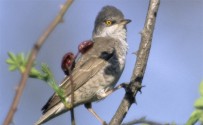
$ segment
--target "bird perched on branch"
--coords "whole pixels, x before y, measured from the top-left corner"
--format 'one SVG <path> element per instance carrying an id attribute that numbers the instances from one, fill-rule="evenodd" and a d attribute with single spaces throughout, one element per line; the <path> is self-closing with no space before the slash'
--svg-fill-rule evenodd
<path id="1" fill-rule="evenodd" d="M 88 51 L 81 55 L 79 59 L 75 62 L 74 67 L 71 73 L 72 80 L 73 84 L 73 96 L 74 94 L 73 108 L 79 105 L 84 104 L 87 109 L 96 116 L 96 117 L 100 122 L 105 123 L 94 111 L 91 107 L 91 103 L 102 99 L 109 95 L 113 90 L 123 71 L 125 65 L 125 61 L 128 47 L 126 40 L 126 33 L 127 35 L 126 25 L 132 20 L 125 19 L 123 13 L 118 9 L 112 6 L 104 6 L 98 14 L 95 21 L 94 28 L 92 36 L 93 45 Z M 53 118 L 65 112 L 70 110 L 62 103 L 58 95 L 55 92 L 42 109 L 43 114 L 36 124 L 37 125 L 44 123 Z M 70 76 L 67 76 L 60 85 L 60 88 L 64 90 L 65 95 L 67 103 L 71 103 L 71 91 L 70 87 L 71 83 Z"/>

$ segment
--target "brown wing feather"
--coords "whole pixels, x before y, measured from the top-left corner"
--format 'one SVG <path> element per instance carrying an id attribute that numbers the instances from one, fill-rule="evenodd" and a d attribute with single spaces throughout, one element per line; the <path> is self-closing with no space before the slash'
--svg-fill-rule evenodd
<path id="1" fill-rule="evenodd" d="M 104 41 L 100 41 L 99 39 L 95 39 L 94 45 L 93 46 L 87 53 L 83 54 L 76 64 L 76 66 L 73 71 L 71 75 L 74 83 L 73 82 L 74 87 L 74 91 L 81 87 L 84 84 L 99 71 L 100 71 L 101 67 L 103 67 L 111 57 L 115 54 L 114 51 L 114 43 L 111 39 L 107 39 Z M 53 95 L 44 106 L 42 109 L 43 111 L 43 113 L 45 113 L 54 106 L 60 102 L 60 98 L 54 93 Z M 68 96 L 71 94 L 70 83 L 71 83 L 69 77 L 66 77 L 60 86 L 65 92 L 66 96 Z M 100 54 L 104 52 L 105 52 L 105 56 L 102 55 Z"/>

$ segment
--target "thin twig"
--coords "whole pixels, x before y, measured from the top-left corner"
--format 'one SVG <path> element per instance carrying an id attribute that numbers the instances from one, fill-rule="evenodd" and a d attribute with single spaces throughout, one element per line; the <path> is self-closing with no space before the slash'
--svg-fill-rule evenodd
<path id="1" fill-rule="evenodd" d="M 165 124 L 154 121 L 150 120 L 147 120 L 146 117 L 142 117 L 139 119 L 135 119 L 129 122 L 122 124 L 123 125 L 130 125 L 141 124 L 154 125 L 173 125 L 171 124 L 165 123 L 167 124 Z"/>
<path id="2" fill-rule="evenodd" d="M 62 23 L 62 19 L 65 13 L 73 1 L 74 0 L 67 0 L 66 2 L 61 9 L 59 13 L 53 21 L 49 26 L 47 29 L 38 40 L 34 45 L 31 51 L 26 68 L 25 72 L 21 74 L 21 79 L 18 86 L 16 90 L 16 93 L 11 106 L 6 118 L 3 124 L 4 125 L 9 125 L 12 121 L 14 115 L 17 109 L 18 104 L 20 100 L 20 98 L 22 94 L 25 87 L 28 76 L 29 73 L 34 61 L 35 60 L 38 53 L 41 47 L 50 34 L 61 21 Z"/>
<path id="3" fill-rule="evenodd" d="M 156 17 L 160 1 L 161 0 L 150 0 L 148 11 L 146 19 L 144 28 L 141 34 L 142 35 L 138 53 L 137 54 L 137 58 L 134 69 L 129 86 L 128 87 L 126 90 L 126 93 L 119 107 L 110 122 L 110 125 L 120 125 L 122 122 L 132 104 L 135 102 L 134 98 L 136 95 L 139 90 L 140 92 L 142 80 L 143 79 L 148 59 L 151 46 L 153 32 L 155 24 Z"/>
<path id="4" fill-rule="evenodd" d="M 71 125 L 75 125 L 75 121 L 74 112 L 74 84 L 72 75 L 70 72 L 70 76 L 68 77 L 70 77 L 71 85 L 71 106 L 72 106 L 70 110 L 71 116 Z"/>

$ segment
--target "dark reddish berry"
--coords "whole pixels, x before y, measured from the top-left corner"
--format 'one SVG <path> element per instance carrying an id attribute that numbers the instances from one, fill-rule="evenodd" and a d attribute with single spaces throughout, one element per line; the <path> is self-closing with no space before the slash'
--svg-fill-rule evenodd
<path id="1" fill-rule="evenodd" d="M 70 73 L 73 69 L 75 66 L 75 57 L 73 53 L 71 52 L 69 52 L 67 53 L 63 56 L 63 58 L 61 63 L 61 67 L 64 72 L 66 75 L 70 75 Z"/>
<path id="2" fill-rule="evenodd" d="M 78 49 L 78 51 L 82 54 L 86 53 L 93 45 L 93 41 L 89 40 L 85 41 L 83 41 L 83 42 L 79 44 Z"/>

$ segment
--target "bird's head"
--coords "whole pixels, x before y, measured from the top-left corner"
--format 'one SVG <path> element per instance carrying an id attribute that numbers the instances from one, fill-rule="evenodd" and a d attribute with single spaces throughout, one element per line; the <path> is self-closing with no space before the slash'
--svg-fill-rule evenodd
<path id="1" fill-rule="evenodd" d="M 118 9 L 112 6 L 106 6 L 102 8 L 102 9 L 97 16 L 95 22 L 93 33 L 93 38 L 96 37 L 114 37 L 120 39 L 117 37 L 126 37 L 126 24 L 127 24 L 132 21 L 128 19 L 124 19 L 124 16 L 122 12 Z"/>

